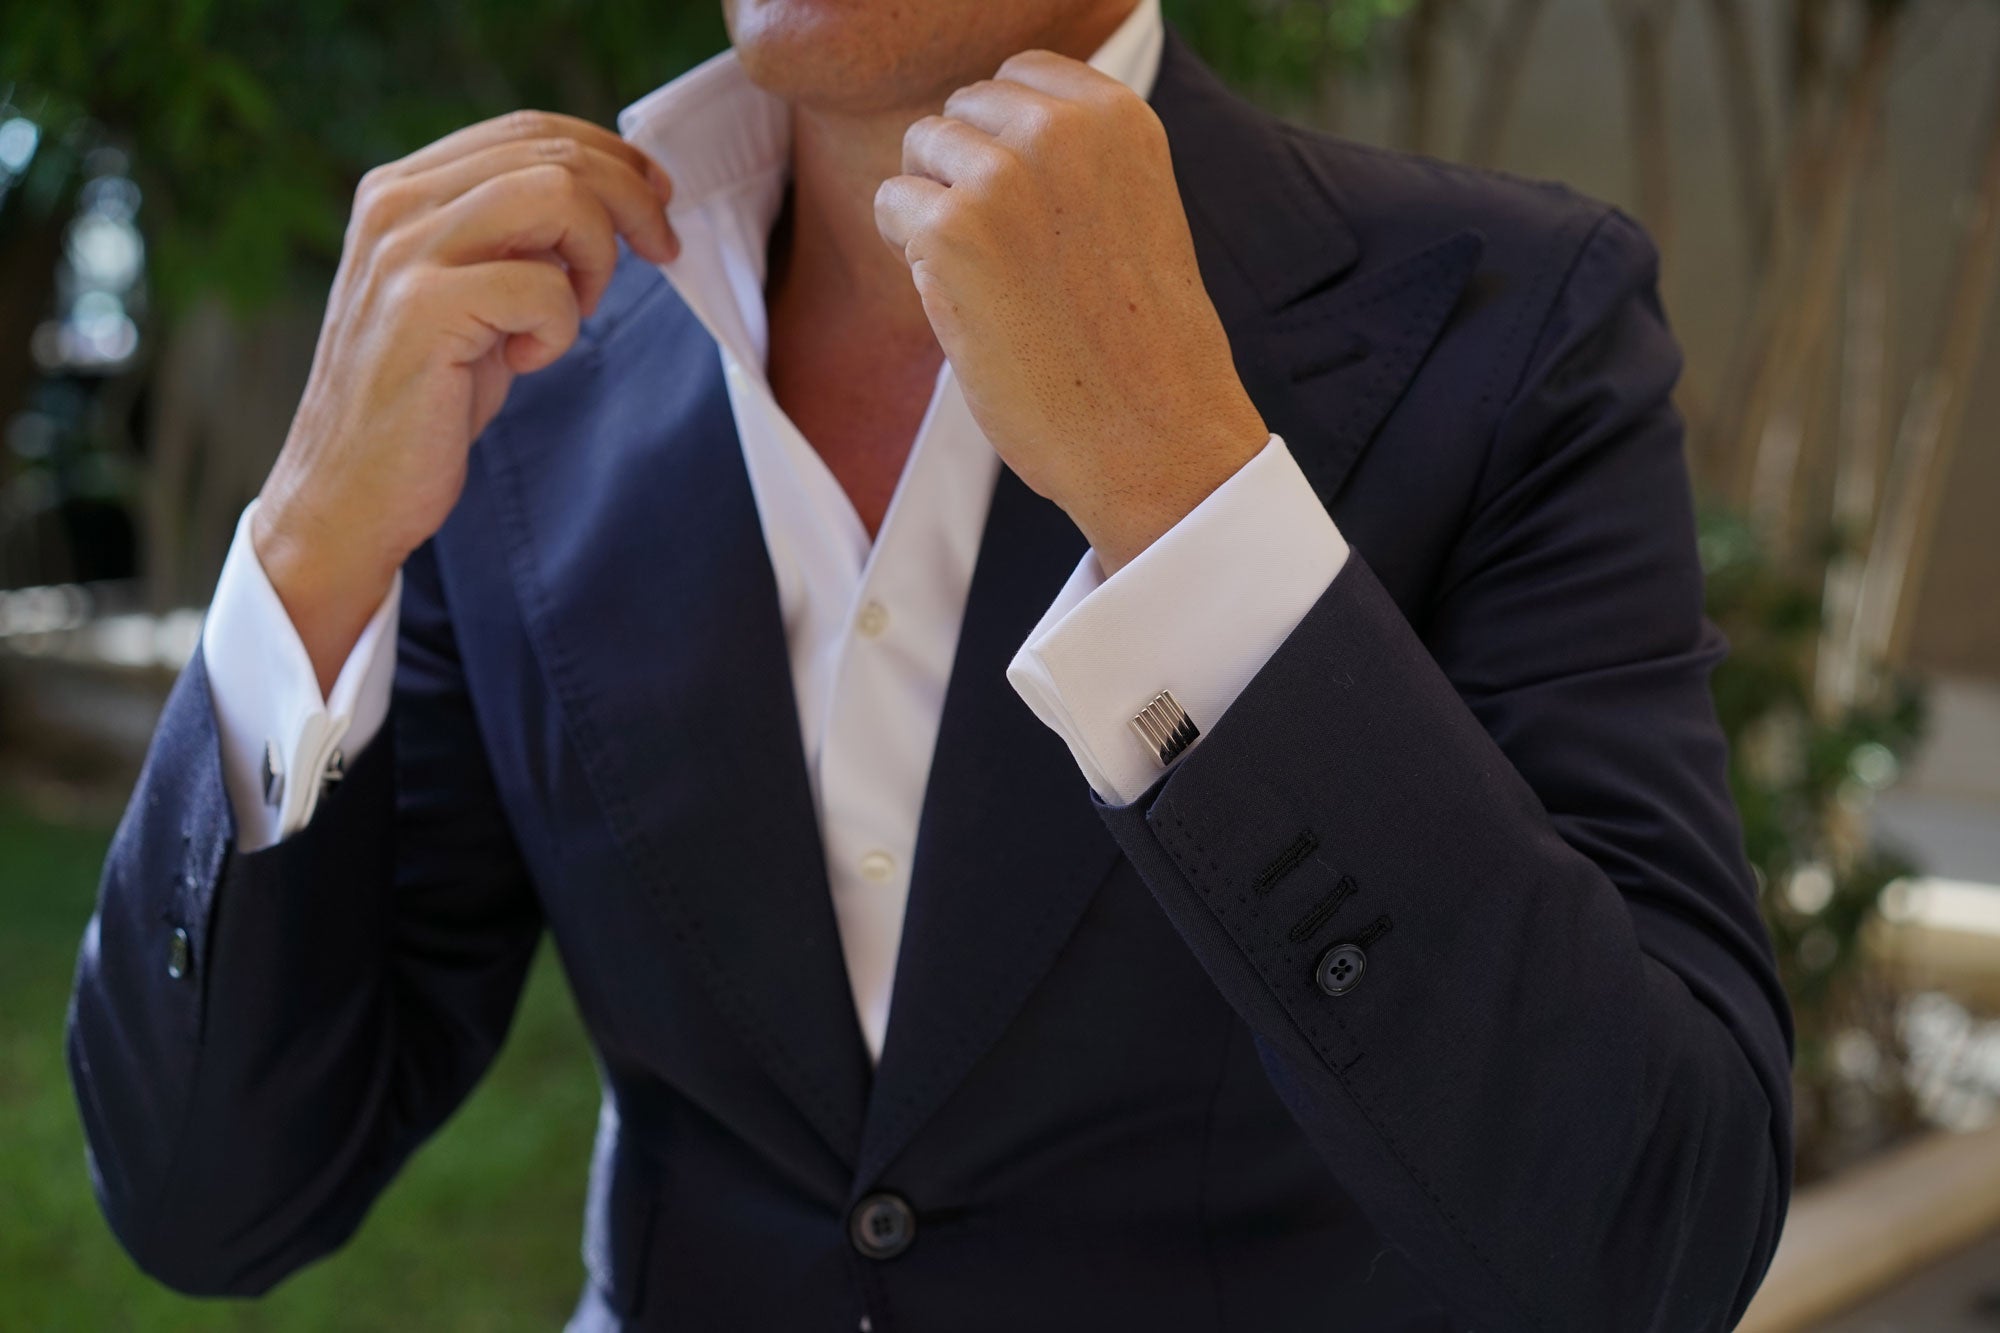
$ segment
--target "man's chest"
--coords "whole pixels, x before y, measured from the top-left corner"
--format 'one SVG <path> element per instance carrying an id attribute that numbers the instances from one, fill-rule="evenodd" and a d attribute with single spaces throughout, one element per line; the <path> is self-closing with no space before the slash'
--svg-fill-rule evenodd
<path id="1" fill-rule="evenodd" d="M 861 330 L 788 316 L 781 306 L 772 309 L 767 378 L 776 407 L 787 416 L 835 478 L 871 541 L 877 535 L 935 393 L 942 354 L 931 340 L 903 343 Z"/>

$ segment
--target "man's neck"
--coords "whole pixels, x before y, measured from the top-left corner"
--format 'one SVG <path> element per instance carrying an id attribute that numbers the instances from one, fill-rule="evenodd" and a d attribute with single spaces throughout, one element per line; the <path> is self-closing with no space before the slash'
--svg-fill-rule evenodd
<path id="1" fill-rule="evenodd" d="M 790 184 L 767 249 L 768 381 L 779 404 L 834 473 L 871 539 L 879 530 L 944 359 L 904 259 L 883 241 L 875 224 L 874 199 L 881 182 L 901 172 L 903 134 L 914 121 L 941 108 L 948 90 L 940 89 L 931 104 L 862 115 L 793 104 Z M 1132 0 L 1103 0 L 1090 14 L 1074 16 L 1065 30 L 1029 44 L 1084 58 L 1098 49 L 1132 7 Z"/>
<path id="2" fill-rule="evenodd" d="M 846 327 L 862 327 L 896 348 L 922 347 L 931 343 L 930 327 L 903 260 L 879 237 L 872 204 L 880 182 L 900 172 L 902 137 L 909 124 L 922 113 L 906 111 L 853 117 L 793 106 L 791 181 L 781 224 L 772 235 L 766 298 L 774 312 L 781 305 L 813 310 L 843 309 Z"/>
<path id="3" fill-rule="evenodd" d="M 830 123 L 820 114 L 795 110 L 791 183 L 770 238 L 766 299 L 769 322 L 767 374 L 776 399 L 841 483 L 871 539 L 878 531 L 944 359 L 903 260 L 881 239 L 874 226 L 872 202 L 876 186 L 899 169 L 904 116 L 882 123 Z"/>
<path id="4" fill-rule="evenodd" d="M 774 233 L 768 257 L 767 302 L 775 314 L 781 303 L 795 308 L 826 309 L 831 301 L 850 312 L 850 317 L 898 347 L 930 343 L 929 326 L 903 260 L 882 241 L 876 229 L 873 202 L 880 183 L 900 172 L 902 138 L 913 121 L 940 110 L 949 88 L 941 88 L 928 103 L 890 111 L 848 113 L 794 104 L 791 109 L 791 181 L 784 226 Z M 1061 25 L 1026 43 L 1083 60 L 1090 57 L 1134 9 L 1134 0 L 1099 0 L 1063 16 Z"/>

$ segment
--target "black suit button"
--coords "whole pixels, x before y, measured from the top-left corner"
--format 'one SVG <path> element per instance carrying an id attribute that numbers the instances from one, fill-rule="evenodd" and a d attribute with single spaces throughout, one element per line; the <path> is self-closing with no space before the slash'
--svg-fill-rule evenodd
<path id="1" fill-rule="evenodd" d="M 170 978 L 178 980 L 184 978 L 188 974 L 191 964 L 191 952 L 190 939 L 186 929 L 178 927 L 172 933 L 168 953 L 167 972 Z"/>
<path id="2" fill-rule="evenodd" d="M 1359 983 L 1366 968 L 1366 956 L 1360 947 L 1350 942 L 1333 946 L 1321 957 L 1315 972 L 1315 982 L 1327 995 L 1336 996 L 1349 992 Z"/>
<path id="3" fill-rule="evenodd" d="M 915 1213 L 904 1199 L 894 1193 L 882 1192 L 866 1196 L 858 1203 L 850 1217 L 850 1239 L 859 1253 L 871 1259 L 886 1260 L 902 1253 L 914 1241 Z"/>

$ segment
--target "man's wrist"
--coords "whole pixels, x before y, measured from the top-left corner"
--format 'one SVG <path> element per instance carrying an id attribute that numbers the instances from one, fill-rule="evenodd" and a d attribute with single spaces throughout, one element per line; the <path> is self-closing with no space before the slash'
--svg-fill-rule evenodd
<path id="1" fill-rule="evenodd" d="M 1206 432 L 1201 446 L 1182 450 L 1161 450 L 1167 462 L 1142 485 L 1100 487 L 1094 504 L 1081 503 L 1068 511 L 1092 547 L 1106 578 L 1128 563 L 1192 512 L 1197 506 L 1262 451 L 1272 435 L 1253 407 L 1228 425 Z"/>
<path id="2" fill-rule="evenodd" d="M 253 551 L 308 653 L 324 697 L 373 614 L 389 591 L 401 562 L 359 550 L 347 550 L 341 542 L 317 535 L 296 517 L 270 505 L 260 496 L 249 526 Z"/>

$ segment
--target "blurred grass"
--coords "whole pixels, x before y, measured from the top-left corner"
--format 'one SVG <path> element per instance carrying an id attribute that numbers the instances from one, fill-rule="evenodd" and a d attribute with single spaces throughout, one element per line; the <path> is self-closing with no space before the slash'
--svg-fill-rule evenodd
<path id="1" fill-rule="evenodd" d="M 577 1242 L 598 1090 L 587 1046 L 554 956 L 544 947 L 502 1056 L 466 1105 L 410 1163 L 344 1250 L 289 1279 L 259 1301 L 196 1301 L 176 1295 L 137 1271 L 112 1237 L 92 1197 L 63 1050 L 63 1022 L 77 944 L 89 914 L 109 829 L 48 825 L 0 799 L 0 1295 L 0 1328 L 160 1333 L 200 1330 L 318 1331 L 395 1328 L 493 1333 L 558 1330 L 572 1309 L 583 1278 Z"/>

